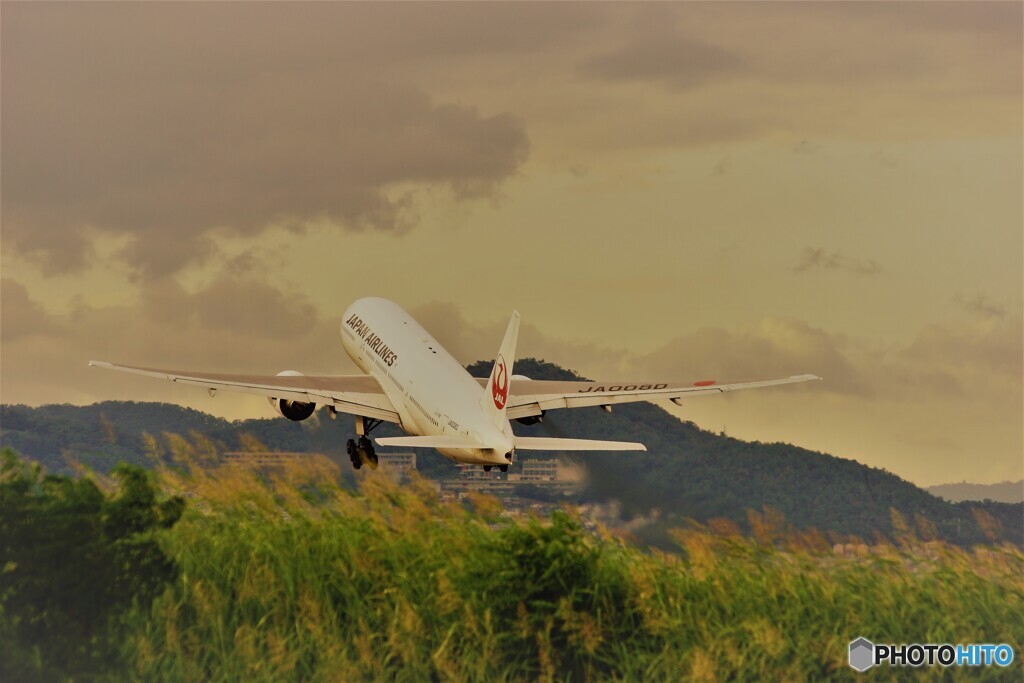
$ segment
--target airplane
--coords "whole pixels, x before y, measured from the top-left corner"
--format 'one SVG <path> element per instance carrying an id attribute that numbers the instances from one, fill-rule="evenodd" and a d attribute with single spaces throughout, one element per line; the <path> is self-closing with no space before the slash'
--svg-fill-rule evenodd
<path id="1" fill-rule="evenodd" d="M 488 380 L 473 378 L 439 342 L 396 303 L 382 298 L 369 297 L 356 300 L 344 313 L 340 329 L 342 347 L 364 374 L 339 376 L 307 376 L 293 369 L 269 376 L 170 371 L 93 361 L 89 365 L 204 387 L 212 397 L 220 390 L 265 395 L 276 411 L 288 420 L 301 421 L 312 416 L 318 404 L 324 406 L 333 419 L 339 412 L 354 415 L 357 438 L 347 441 L 347 451 L 355 470 L 365 465 L 376 470 L 378 459 L 369 434 L 383 422 L 397 423 L 408 436 L 374 439 L 379 446 L 435 449 L 452 461 L 507 471 L 518 451 L 537 450 L 570 451 L 646 451 L 642 443 L 514 435 L 510 420 L 536 425 L 549 410 L 599 406 L 610 413 L 612 405 L 631 402 L 668 400 L 680 406 L 684 397 L 818 380 L 817 375 L 805 374 L 776 379 L 735 382 L 699 381 L 543 381 L 512 374 L 520 324 L 520 314 L 513 312 Z"/>

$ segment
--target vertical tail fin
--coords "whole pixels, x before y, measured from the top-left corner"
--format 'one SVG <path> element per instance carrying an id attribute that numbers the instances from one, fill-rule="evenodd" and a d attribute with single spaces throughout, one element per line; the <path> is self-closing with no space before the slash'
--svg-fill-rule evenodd
<path id="1" fill-rule="evenodd" d="M 513 313 L 496 359 L 481 402 L 486 413 L 490 415 L 495 423 L 500 425 L 501 421 L 505 419 L 506 408 L 516 350 L 520 318 L 518 311 Z"/>

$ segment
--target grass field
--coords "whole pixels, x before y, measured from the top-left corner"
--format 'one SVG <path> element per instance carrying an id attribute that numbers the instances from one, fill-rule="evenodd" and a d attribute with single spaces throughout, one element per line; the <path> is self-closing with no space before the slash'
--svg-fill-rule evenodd
<path id="1" fill-rule="evenodd" d="M 119 618 L 121 671 L 111 677 L 172 681 L 511 681 L 560 680 L 715 681 L 931 679 L 1021 680 L 1020 646 L 1024 641 L 1024 556 L 1014 548 L 990 546 L 967 551 L 907 534 L 899 545 L 873 546 L 868 552 L 837 556 L 830 542 L 815 533 L 790 534 L 773 514 L 751 514 L 755 535 L 743 536 L 728 522 L 676 530 L 677 554 L 643 550 L 603 529 L 588 532 L 570 510 L 542 518 L 506 515 L 500 501 L 482 495 L 466 503 L 441 500 L 426 480 L 398 486 L 379 476 L 365 476 L 357 493 L 337 486 L 338 472 L 328 460 L 315 458 L 264 473 L 242 466 L 208 468 L 192 447 L 185 466 L 159 474 L 164 491 L 186 495 L 190 504 L 176 525 L 157 534 L 161 547 L 177 564 L 178 574 L 151 603 L 135 604 Z M 876 642 L 1010 643 L 1018 656 L 1010 667 L 948 670 L 880 668 L 859 675 L 847 666 L 847 643 L 860 635 Z"/>
<path id="2" fill-rule="evenodd" d="M 726 523 L 678 530 L 679 554 L 644 552 L 606 533 L 588 533 L 571 512 L 557 512 L 548 519 L 505 517 L 499 500 L 474 498 L 471 512 L 461 503 L 441 501 L 425 481 L 401 487 L 367 476 L 357 496 L 329 483 L 338 480 L 332 464 L 319 460 L 283 469 L 266 479 L 243 467 L 210 471 L 195 467 L 189 477 L 165 473 L 165 486 L 197 495 L 197 502 L 166 538 L 167 548 L 180 566 L 180 579 L 147 611 L 138 613 L 129 651 L 142 678 L 206 680 L 683 680 L 814 680 L 859 677 L 847 665 L 847 643 L 861 634 L 877 642 L 1007 642 L 1017 649 L 1024 640 L 1024 557 L 1012 548 L 980 548 L 970 552 L 907 535 L 902 547 L 875 547 L 866 556 L 836 557 L 831 544 L 815 534 L 784 534 L 780 520 L 755 515 L 755 537 L 743 537 Z M 1010 669 L 972 670 L 979 678 L 1022 677 L 1019 659 Z M 882 669 L 882 675 L 927 673 Z"/>

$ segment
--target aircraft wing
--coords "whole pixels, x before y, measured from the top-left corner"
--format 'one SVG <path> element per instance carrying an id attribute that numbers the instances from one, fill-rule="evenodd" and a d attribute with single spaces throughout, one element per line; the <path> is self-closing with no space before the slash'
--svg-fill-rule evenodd
<path id="1" fill-rule="evenodd" d="M 333 376 L 267 376 L 185 372 L 120 365 L 98 361 L 90 361 L 88 365 L 163 379 L 177 383 L 205 387 L 212 395 L 219 390 L 247 393 L 282 399 L 332 406 L 336 411 L 392 422 L 400 422 L 399 415 L 375 379 L 367 375 Z"/>
<path id="2" fill-rule="evenodd" d="M 634 382 L 549 381 L 512 378 L 507 407 L 507 417 L 511 419 L 541 415 L 544 411 L 562 408 L 575 408 L 593 406 L 609 406 L 615 404 L 644 401 L 670 400 L 680 406 L 684 397 L 718 394 L 731 391 L 788 384 L 822 379 L 816 375 L 804 374 L 784 378 L 725 382 L 710 380 L 683 382 L 676 381 L 654 382 Z"/>

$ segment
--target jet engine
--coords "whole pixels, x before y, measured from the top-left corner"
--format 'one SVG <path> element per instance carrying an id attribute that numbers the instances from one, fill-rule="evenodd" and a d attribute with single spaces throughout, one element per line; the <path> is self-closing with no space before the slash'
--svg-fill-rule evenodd
<path id="1" fill-rule="evenodd" d="M 268 397 L 270 403 L 279 414 L 288 419 L 294 421 L 302 421 L 312 416 L 316 408 L 316 404 L 311 402 L 304 402 Z M 277 376 L 303 376 L 303 373 L 292 370 L 286 370 L 277 374 Z"/>

